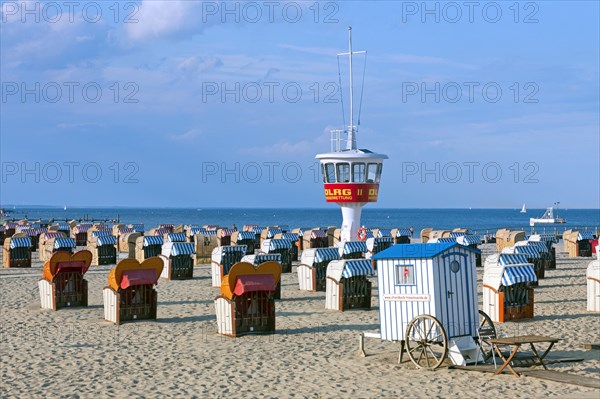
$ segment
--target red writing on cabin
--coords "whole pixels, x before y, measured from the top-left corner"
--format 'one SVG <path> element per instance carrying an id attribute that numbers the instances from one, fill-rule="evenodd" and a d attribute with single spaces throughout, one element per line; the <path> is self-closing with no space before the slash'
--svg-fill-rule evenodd
<path id="1" fill-rule="evenodd" d="M 326 183 L 324 186 L 325 197 L 327 202 L 376 202 L 378 197 L 378 192 L 379 184 L 367 183 Z"/>

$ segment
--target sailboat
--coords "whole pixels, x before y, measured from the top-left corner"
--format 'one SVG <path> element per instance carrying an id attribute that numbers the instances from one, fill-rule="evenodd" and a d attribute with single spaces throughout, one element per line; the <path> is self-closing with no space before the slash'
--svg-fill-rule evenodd
<path id="1" fill-rule="evenodd" d="M 524 203 L 520 212 L 521 213 L 525 213 L 527 212 L 526 207 L 526 206 Z"/>

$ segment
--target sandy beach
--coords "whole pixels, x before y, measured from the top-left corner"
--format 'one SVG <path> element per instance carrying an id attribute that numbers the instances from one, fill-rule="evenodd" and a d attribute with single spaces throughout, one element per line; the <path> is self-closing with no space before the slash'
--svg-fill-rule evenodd
<path id="1" fill-rule="evenodd" d="M 209 265 L 195 267 L 193 280 L 183 281 L 160 280 L 158 287 L 158 320 L 126 323 L 118 327 L 103 320 L 102 288 L 106 285 L 109 266 L 93 266 L 85 276 L 89 282 L 89 307 L 54 311 L 41 310 L 37 283 L 41 275 L 41 262 L 35 262 L 31 269 L 0 269 L 0 335 L 1 373 L 0 396 L 8 398 L 35 397 L 224 397 L 230 398 L 271 397 L 319 398 L 400 397 L 522 397 L 533 398 L 550 397 L 599 398 L 600 390 L 528 377 L 517 378 L 508 374 L 494 376 L 490 374 L 442 368 L 435 371 L 416 370 L 410 361 L 396 365 L 399 344 L 365 339 L 367 358 L 356 356 L 359 332 L 376 332 L 379 328 L 378 304 L 375 277 L 372 307 L 370 311 L 333 312 L 324 310 L 325 292 L 312 293 L 299 291 L 296 272 L 282 275 L 282 300 L 276 302 L 277 334 L 231 338 L 218 335 L 213 300 L 218 290 L 211 288 Z M 500 336 L 535 334 L 562 337 L 549 356 L 583 358 L 582 362 L 554 364 L 549 369 L 597 378 L 600 376 L 600 351 L 584 349 L 584 344 L 600 341 L 600 316 L 586 311 L 586 268 L 591 258 L 566 258 L 559 243 L 557 269 L 546 271 L 546 277 L 535 290 L 535 316 L 532 320 L 496 324 Z M 483 268 L 477 272 L 480 308 Z M 495 245 L 480 246 L 485 256 L 493 252 Z"/>

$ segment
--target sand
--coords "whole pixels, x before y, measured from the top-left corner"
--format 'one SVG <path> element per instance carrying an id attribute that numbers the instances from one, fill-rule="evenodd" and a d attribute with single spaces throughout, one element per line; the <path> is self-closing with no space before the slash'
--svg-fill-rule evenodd
<path id="1" fill-rule="evenodd" d="M 550 397 L 600 398 L 599 390 L 527 377 L 517 378 L 511 375 L 494 376 L 490 374 L 444 368 L 433 371 L 416 370 L 410 361 L 396 365 L 399 344 L 365 339 L 367 358 L 356 356 L 359 332 L 377 332 L 379 325 L 377 295 L 375 291 L 371 311 L 332 312 L 324 310 L 325 294 L 298 291 L 297 273 L 283 274 L 282 300 L 276 302 L 277 331 L 275 335 L 228 338 L 216 334 L 216 319 L 213 300 L 218 290 L 211 288 L 209 265 L 195 267 L 193 280 L 183 281 L 160 280 L 158 287 L 158 320 L 131 322 L 119 326 L 103 321 L 102 290 L 107 281 L 109 266 L 93 266 L 86 275 L 89 285 L 89 307 L 55 311 L 41 310 L 37 283 L 41 275 L 41 263 L 36 261 L 31 269 L 0 269 L 0 337 L 1 369 L 0 396 L 5 397 L 224 397 L 230 398 L 273 397 L 323 398 L 395 397 L 534 398 Z M 535 319 L 519 322 L 495 323 L 500 335 L 537 334 L 563 338 L 552 351 L 551 356 L 584 358 L 584 362 L 550 365 L 549 369 L 600 378 L 600 350 L 584 350 L 583 344 L 600 341 L 600 315 L 586 312 L 586 285 L 585 274 L 590 258 L 566 259 L 560 244 L 557 270 L 550 270 L 535 291 Z M 480 307 L 482 267 L 478 271 Z M 491 253 L 493 245 L 482 246 L 485 253 Z"/>

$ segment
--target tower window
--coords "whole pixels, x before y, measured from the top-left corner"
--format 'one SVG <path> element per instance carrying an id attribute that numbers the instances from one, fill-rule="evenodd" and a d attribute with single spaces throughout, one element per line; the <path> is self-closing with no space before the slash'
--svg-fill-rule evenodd
<path id="1" fill-rule="evenodd" d="M 356 183 L 364 183 L 365 181 L 366 174 L 365 173 L 366 167 L 365 163 L 353 163 L 352 166 L 352 181 Z"/>
<path id="2" fill-rule="evenodd" d="M 338 163 L 337 166 L 338 180 L 337 178 L 338 183 L 341 183 L 350 182 L 350 167 L 349 163 Z"/>

